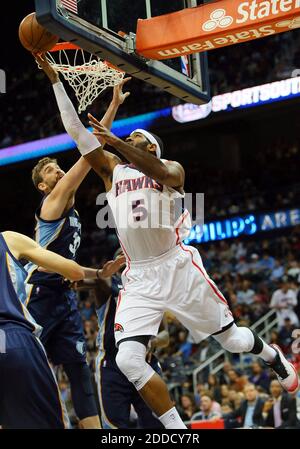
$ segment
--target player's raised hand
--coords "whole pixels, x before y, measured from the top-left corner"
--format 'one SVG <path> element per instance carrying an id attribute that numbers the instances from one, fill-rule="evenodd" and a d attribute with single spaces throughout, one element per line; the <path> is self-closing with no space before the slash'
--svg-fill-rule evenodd
<path id="1" fill-rule="evenodd" d="M 106 262 L 99 274 L 103 278 L 109 278 L 119 271 L 125 264 L 126 260 L 125 256 L 121 255 L 114 259 L 116 260 Z"/>
<path id="2" fill-rule="evenodd" d="M 129 82 L 132 78 L 130 77 L 126 77 L 128 78 L 123 79 L 119 84 L 114 87 L 113 94 L 113 102 L 118 105 L 118 106 L 123 104 L 126 99 L 130 94 L 130 92 L 123 92 L 124 85 Z"/>
<path id="3" fill-rule="evenodd" d="M 117 136 L 116 136 L 98 120 L 93 116 L 90 114 L 88 114 L 89 122 L 90 125 L 93 129 L 93 133 L 97 138 L 101 138 L 108 144 L 112 146 L 119 140 Z"/>
<path id="4" fill-rule="evenodd" d="M 59 82 L 59 75 L 57 71 L 51 66 L 46 57 L 45 54 L 42 54 L 32 53 L 38 65 L 45 73 L 53 85 L 54 84 L 58 82 Z"/>

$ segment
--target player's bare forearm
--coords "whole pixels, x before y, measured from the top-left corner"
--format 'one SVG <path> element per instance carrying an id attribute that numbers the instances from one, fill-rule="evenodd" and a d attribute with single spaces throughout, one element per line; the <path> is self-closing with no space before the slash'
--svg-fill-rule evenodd
<path id="1" fill-rule="evenodd" d="M 167 165 L 165 164 L 151 153 L 137 147 L 133 146 L 129 143 L 125 142 L 117 137 L 99 122 L 93 118 L 90 117 L 90 124 L 93 126 L 95 135 L 104 139 L 108 144 L 112 146 L 128 160 L 133 163 L 136 167 L 146 175 L 154 179 L 161 184 L 177 188 L 182 188 L 184 184 L 185 175 L 183 167 L 179 163 L 169 160 Z"/>
<path id="2" fill-rule="evenodd" d="M 68 204 L 74 204 L 74 197 L 79 187 L 91 169 L 90 164 L 82 156 L 74 165 L 57 183 L 51 192 L 43 203 L 41 211 L 41 218 L 48 220 L 54 220 L 60 218 L 65 210 Z"/>
<path id="3" fill-rule="evenodd" d="M 154 179 L 160 184 L 175 187 L 182 187 L 184 183 L 184 172 L 180 164 L 174 163 L 172 167 L 168 168 L 162 161 L 150 153 L 129 144 L 120 139 L 116 138 L 113 146 L 127 159 L 146 175 Z"/>
<path id="4" fill-rule="evenodd" d="M 53 252 L 47 250 L 41 247 L 34 241 L 28 237 L 18 233 L 12 232 L 5 232 L 3 235 L 10 249 L 17 259 L 24 258 L 30 261 L 36 265 L 44 268 L 50 271 L 60 274 L 66 278 L 75 281 L 83 279 L 84 275 L 84 270 L 75 262 L 67 259 Z"/>
<path id="5" fill-rule="evenodd" d="M 85 156 L 86 159 L 94 170 L 103 180 L 105 184 L 106 190 L 110 190 L 111 186 L 111 178 L 115 166 L 121 162 L 117 156 L 102 149 L 106 142 L 101 136 L 94 132 L 101 144 L 101 147 Z M 99 124 L 103 126 L 107 129 L 110 129 L 114 120 L 119 107 L 123 104 L 130 94 L 129 92 L 123 92 L 124 85 L 129 82 L 131 78 L 124 78 L 119 85 L 114 87 L 113 94 L 113 98 L 104 116 L 100 122 L 89 113 L 88 116 L 91 124 Z"/>
<path id="6" fill-rule="evenodd" d="M 32 251 L 28 251 L 22 255 L 24 257 L 31 261 L 35 264 L 57 273 L 63 276 L 63 277 L 72 281 L 76 281 L 80 280 L 84 278 L 84 272 L 83 268 L 79 266 L 76 262 L 65 258 L 57 254 L 40 247 Z"/>
<path id="7" fill-rule="evenodd" d="M 65 175 L 58 183 L 55 187 L 52 192 L 54 192 L 57 187 L 58 194 L 63 196 L 72 194 L 74 195 L 89 172 L 90 172 L 91 168 L 89 164 L 84 157 L 81 157 Z"/>
<path id="8" fill-rule="evenodd" d="M 106 128 L 111 129 L 113 122 L 115 119 L 117 112 L 119 108 L 120 104 L 113 100 L 112 100 L 106 112 L 101 121 L 101 122 Z M 105 143 L 104 139 L 100 138 L 99 137 L 99 141 L 104 147 Z"/>
<path id="9" fill-rule="evenodd" d="M 115 155 L 106 151 L 100 148 L 86 155 L 85 158 L 86 160 L 97 174 L 101 177 L 104 182 L 106 191 L 110 191 L 112 184 L 112 177 L 115 166 L 121 163 L 121 160 Z"/>
<path id="10" fill-rule="evenodd" d="M 113 98 L 105 114 L 100 123 L 104 125 L 106 128 L 111 129 L 112 125 L 117 113 L 119 107 L 123 104 L 126 99 L 130 94 L 130 92 L 123 92 L 124 86 L 132 79 L 129 77 L 122 80 L 119 84 L 114 87 L 113 92 Z M 103 146 L 106 142 L 99 136 L 99 140 Z M 93 119 L 97 122 L 97 121 L 90 113 L 89 116 L 90 120 Z"/>
<path id="11" fill-rule="evenodd" d="M 95 279 L 99 278 L 99 274 L 96 273 L 98 272 L 98 273 L 102 270 L 92 269 L 94 268 L 88 268 L 84 267 L 84 280 L 97 280 Z"/>

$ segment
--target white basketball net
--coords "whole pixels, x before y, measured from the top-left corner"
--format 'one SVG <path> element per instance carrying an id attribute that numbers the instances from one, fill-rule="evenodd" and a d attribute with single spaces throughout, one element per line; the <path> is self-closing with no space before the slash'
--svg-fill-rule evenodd
<path id="1" fill-rule="evenodd" d="M 66 81 L 68 82 L 75 92 L 76 97 L 79 103 L 78 112 L 80 113 L 86 110 L 105 89 L 117 85 L 123 80 L 125 73 L 118 70 L 108 65 L 97 57 L 81 49 L 76 49 L 68 50 L 63 49 L 56 51 L 47 53 L 47 59 L 52 66 L 60 73 L 62 73 Z"/>

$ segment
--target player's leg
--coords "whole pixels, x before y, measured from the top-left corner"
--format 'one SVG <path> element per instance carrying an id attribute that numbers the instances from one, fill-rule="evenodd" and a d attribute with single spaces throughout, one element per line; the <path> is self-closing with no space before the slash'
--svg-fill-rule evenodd
<path id="1" fill-rule="evenodd" d="M 162 429 L 163 427 L 162 423 L 159 420 L 155 414 L 147 405 L 138 392 L 133 388 L 132 396 L 131 400 L 137 414 L 138 418 L 138 424 L 139 428 L 144 429 Z M 159 365 L 158 361 L 153 357 L 151 361 L 151 365 L 157 374 L 161 376 L 162 374 Z"/>
<path id="2" fill-rule="evenodd" d="M 127 274 L 129 281 L 125 282 L 124 289 L 120 293 L 115 320 L 115 338 L 118 345 L 118 352 L 116 361 L 119 368 L 127 378 L 135 387 L 146 403 L 155 413 L 166 428 L 186 428 L 173 405 L 168 390 L 167 386 L 163 380 L 146 361 L 146 354 L 149 336 L 156 336 L 166 307 L 166 299 L 169 295 L 169 287 L 173 282 L 167 278 L 177 275 L 168 267 L 168 262 L 172 263 L 172 258 L 168 258 L 168 261 L 164 261 L 158 265 L 157 261 L 144 267 L 131 263 L 131 267 Z M 135 280 L 130 282 L 130 278 Z"/>
<path id="3" fill-rule="evenodd" d="M 50 367 L 44 348 L 37 338 L 28 331 L 14 328 L 7 331 L 6 336 L 6 354 L 0 354 L 0 370 L 2 379 L 2 400 L 1 423 L 4 428 L 13 429 L 61 429 L 69 427 L 69 422 L 65 410 L 64 404 L 61 400 L 58 386 L 56 382 L 54 374 Z"/>
<path id="4" fill-rule="evenodd" d="M 79 419 L 79 428 L 86 429 L 101 429 L 92 381 L 90 369 L 86 361 L 77 362 L 64 363 L 63 366 L 70 383 L 71 393 L 74 409 Z"/>
<path id="5" fill-rule="evenodd" d="M 135 390 L 133 401 L 132 403 L 137 414 L 138 418 L 138 424 L 139 428 L 144 429 L 163 429 L 164 427 L 159 419 L 155 416 L 154 412 L 150 409 L 140 395 Z"/>
<path id="6" fill-rule="evenodd" d="M 267 344 L 250 329 L 243 327 L 238 327 L 234 324 L 232 314 L 229 309 L 227 301 L 204 269 L 201 258 L 198 252 L 195 248 L 182 245 L 182 252 L 190 258 L 189 263 L 182 264 L 181 271 L 179 278 L 180 283 L 185 286 L 186 295 L 183 300 L 177 299 L 172 307 L 172 311 L 176 316 L 192 333 L 197 342 L 198 335 L 205 333 L 214 336 L 224 349 L 234 353 L 250 352 L 262 358 L 275 372 L 282 386 L 289 392 L 293 392 L 297 390 L 299 386 L 299 380 L 294 368 L 285 358 L 278 347 L 273 347 Z M 181 288 L 179 285 L 175 285 L 175 291 Z M 189 272 L 189 277 L 184 276 L 184 272 Z"/>
<path id="7" fill-rule="evenodd" d="M 48 343 L 47 348 L 52 361 L 56 365 L 62 364 L 70 382 L 72 399 L 75 411 L 80 421 L 79 427 L 85 429 L 100 429 L 100 423 L 94 389 L 92 382 L 92 375 L 86 360 L 86 350 L 81 317 L 77 308 L 73 308 L 62 320 Z"/>
<path id="8" fill-rule="evenodd" d="M 118 366 L 127 378 L 133 384 L 144 401 L 157 416 L 166 429 L 179 429 L 186 428 L 171 400 L 166 383 L 163 380 L 146 361 L 146 355 L 149 336 L 138 336 L 119 341 L 119 350 L 116 359 Z"/>
<path id="9" fill-rule="evenodd" d="M 126 377 L 122 373 L 117 366 L 115 361 L 105 359 L 105 355 L 101 353 L 97 356 L 96 363 L 96 378 L 99 402 L 100 403 L 102 428 L 107 429 L 123 429 L 130 428 L 130 420 L 131 392 L 132 386 Z"/>
<path id="10" fill-rule="evenodd" d="M 100 429 L 100 423 L 91 378 L 91 374 L 86 362 L 85 347 L 81 317 L 77 309 L 76 303 L 75 292 L 67 292 L 43 286 L 33 287 L 28 304 L 28 309 L 37 322 L 44 328 L 41 336 L 41 340 L 51 361 L 56 365 L 63 364 L 71 385 L 71 390 L 75 411 L 80 421 L 79 426 L 86 429 L 93 428 Z"/>
<path id="11" fill-rule="evenodd" d="M 299 377 L 294 367 L 285 358 L 279 347 L 275 345 L 268 345 L 262 338 L 258 336 L 256 332 L 246 327 L 239 327 L 233 324 L 230 328 L 213 336 L 225 350 L 234 353 L 251 353 L 261 358 L 275 373 L 283 388 L 290 393 L 295 393 L 299 387 Z"/>

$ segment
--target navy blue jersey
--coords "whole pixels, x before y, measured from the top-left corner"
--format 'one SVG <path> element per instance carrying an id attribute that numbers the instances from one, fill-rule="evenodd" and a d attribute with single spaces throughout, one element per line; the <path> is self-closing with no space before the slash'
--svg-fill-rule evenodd
<path id="1" fill-rule="evenodd" d="M 37 211 L 36 216 L 35 239 L 37 243 L 43 247 L 56 253 L 68 259 L 75 260 L 77 251 L 80 245 L 81 239 L 81 225 L 78 212 L 72 207 L 63 217 L 57 220 L 48 221 L 40 218 L 40 212 L 41 208 Z M 57 286 L 61 285 L 65 281 L 61 275 L 53 273 L 45 273 L 37 271 L 37 266 L 30 263 L 25 268 L 29 274 L 26 282 L 36 285 Z"/>
<path id="2" fill-rule="evenodd" d="M 25 286 L 25 281 L 27 273 L 23 267 L 10 251 L 1 233 L 0 234 L 0 325 L 1 327 L 8 324 L 14 324 L 22 326 L 37 334 L 41 333 L 41 327 L 37 325 L 35 321 L 28 311 L 25 305 L 30 291 L 30 286 Z"/>
<path id="3" fill-rule="evenodd" d="M 98 322 L 99 330 L 97 338 L 97 341 L 99 349 L 99 355 L 104 357 L 110 360 L 115 360 L 118 350 L 116 346 L 114 331 L 114 323 L 116 311 L 117 302 L 117 298 L 119 291 L 123 288 L 121 278 L 116 275 L 112 277 L 112 295 L 107 302 L 103 306 L 96 310 L 98 318 Z"/>

